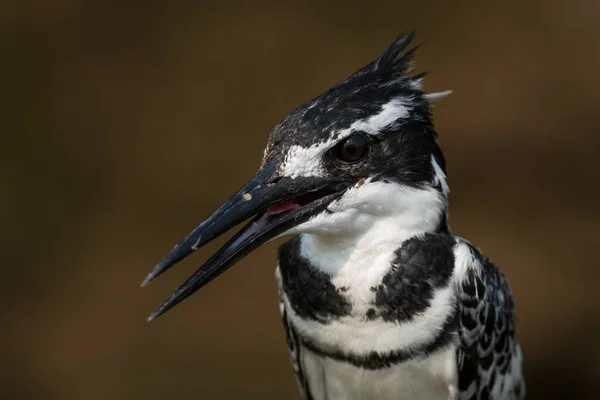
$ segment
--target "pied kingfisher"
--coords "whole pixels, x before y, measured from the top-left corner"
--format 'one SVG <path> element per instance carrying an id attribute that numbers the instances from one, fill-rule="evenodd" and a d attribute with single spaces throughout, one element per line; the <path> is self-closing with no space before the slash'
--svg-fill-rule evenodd
<path id="1" fill-rule="evenodd" d="M 506 279 L 493 263 L 467 241 L 451 234 L 447 222 L 449 189 L 446 180 L 444 158 L 433 125 L 429 100 L 441 94 L 424 94 L 421 84 L 424 74 L 411 76 L 408 69 L 414 49 L 406 50 L 414 35 L 414 29 L 396 39 L 380 56 L 342 82 L 294 110 L 271 133 L 259 172 L 169 253 L 144 281 L 143 286 L 198 248 L 248 218 L 253 218 L 200 268 L 149 319 L 154 319 L 212 280 L 263 243 L 283 235 L 296 235 L 279 248 L 278 280 L 280 304 L 290 356 L 303 398 L 312 400 L 345 399 L 523 399 L 525 394 L 521 350 L 515 339 L 514 302 Z"/>

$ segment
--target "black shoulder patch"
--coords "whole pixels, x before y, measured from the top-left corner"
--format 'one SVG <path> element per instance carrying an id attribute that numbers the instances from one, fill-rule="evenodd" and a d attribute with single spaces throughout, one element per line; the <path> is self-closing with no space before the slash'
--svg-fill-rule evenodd
<path id="1" fill-rule="evenodd" d="M 279 266 L 283 290 L 287 296 L 293 309 L 301 318 L 312 319 L 326 324 L 333 318 L 349 315 L 352 307 L 342 293 L 332 284 L 329 275 L 311 266 L 309 262 L 300 255 L 300 237 L 298 236 L 283 244 L 279 249 Z"/>
<path id="2" fill-rule="evenodd" d="M 436 290 L 448 285 L 454 266 L 454 240 L 452 236 L 445 234 L 428 234 L 419 238 L 412 238 L 404 242 L 400 248 L 396 250 L 392 270 L 385 275 L 381 284 L 375 288 L 375 313 L 371 313 L 371 318 L 381 317 L 386 321 L 404 321 L 412 319 L 415 315 L 422 312 L 428 308 Z"/>

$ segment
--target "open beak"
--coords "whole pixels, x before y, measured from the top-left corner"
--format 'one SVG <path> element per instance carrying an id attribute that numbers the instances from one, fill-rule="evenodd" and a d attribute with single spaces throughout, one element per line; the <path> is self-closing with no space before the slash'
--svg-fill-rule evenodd
<path id="1" fill-rule="evenodd" d="M 146 285 L 181 260 L 207 243 L 250 217 L 254 217 L 163 303 L 148 319 L 153 320 L 204 286 L 261 245 L 326 209 L 327 205 L 339 197 L 348 186 L 347 182 L 337 181 L 315 177 L 295 178 L 279 177 L 277 173 L 278 160 L 275 155 L 251 180 L 197 227 L 166 256 L 145 279 L 141 286 Z"/>

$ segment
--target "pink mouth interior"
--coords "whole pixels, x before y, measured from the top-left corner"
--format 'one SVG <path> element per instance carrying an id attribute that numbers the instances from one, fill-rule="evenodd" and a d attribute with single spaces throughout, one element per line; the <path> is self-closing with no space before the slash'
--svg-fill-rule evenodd
<path id="1" fill-rule="evenodd" d="M 300 208 L 332 192 L 329 190 L 317 190 L 310 192 L 306 193 L 289 200 L 272 206 L 267 209 L 264 215 L 266 218 L 278 215 L 295 211 Z"/>
<path id="2" fill-rule="evenodd" d="M 268 216 L 277 215 L 282 213 L 294 211 L 300 207 L 300 205 L 295 203 L 289 202 L 285 202 L 274 205 L 267 209 L 266 214 Z"/>

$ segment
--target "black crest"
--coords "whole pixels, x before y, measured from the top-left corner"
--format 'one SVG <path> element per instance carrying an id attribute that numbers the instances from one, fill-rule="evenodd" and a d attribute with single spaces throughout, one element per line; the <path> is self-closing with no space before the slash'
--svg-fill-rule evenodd
<path id="1" fill-rule="evenodd" d="M 414 28 L 396 38 L 392 44 L 383 52 L 377 60 L 372 63 L 372 68 L 375 73 L 386 74 L 400 76 L 404 75 L 408 72 L 412 58 L 419 46 L 416 46 L 407 51 L 406 50 L 409 45 L 415 37 L 416 30 Z"/>
<path id="2" fill-rule="evenodd" d="M 316 133 L 347 128 L 355 121 L 380 112 L 382 106 L 394 98 L 410 98 L 415 110 L 421 115 L 420 120 L 429 120 L 429 107 L 420 88 L 420 81 L 424 75 L 408 76 L 410 64 L 417 47 L 407 50 L 415 35 L 416 30 L 412 29 L 394 40 L 378 58 L 356 71 L 347 78 L 315 98 L 303 104 L 287 116 L 274 130 L 269 141 L 269 150 L 274 149 L 282 150 L 293 144 L 308 145 L 315 140 Z"/>

